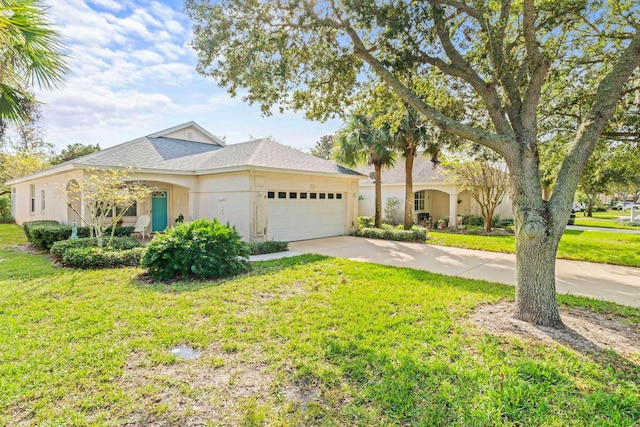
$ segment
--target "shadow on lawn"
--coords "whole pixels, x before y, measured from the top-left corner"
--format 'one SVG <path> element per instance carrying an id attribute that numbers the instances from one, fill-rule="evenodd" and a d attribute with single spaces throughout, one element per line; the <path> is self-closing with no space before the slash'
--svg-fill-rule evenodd
<path id="1" fill-rule="evenodd" d="M 196 291 L 203 289 L 222 285 L 223 284 L 240 278 L 262 276 L 279 273 L 284 270 L 322 261 L 328 259 L 326 256 L 311 254 L 252 263 L 252 270 L 248 273 L 233 277 L 214 280 L 200 280 L 196 279 L 185 281 L 181 277 L 167 282 L 156 281 L 151 278 L 147 272 L 142 273 L 130 280 L 129 285 L 142 289 L 160 292 L 176 293 Z"/>

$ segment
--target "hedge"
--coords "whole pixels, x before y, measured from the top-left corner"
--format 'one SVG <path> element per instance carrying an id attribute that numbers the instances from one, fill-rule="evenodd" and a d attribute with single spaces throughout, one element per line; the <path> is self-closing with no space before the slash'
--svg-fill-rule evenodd
<path id="1" fill-rule="evenodd" d="M 267 254 L 286 251 L 288 250 L 288 242 L 280 241 L 272 241 L 258 242 L 250 242 L 249 245 L 251 249 L 251 255 Z"/>
<path id="2" fill-rule="evenodd" d="M 98 247 L 78 247 L 76 248 L 71 248 L 65 251 L 62 260 L 63 264 L 67 266 L 81 268 L 100 268 L 130 266 L 139 266 L 142 257 L 146 250 L 144 247 L 140 247 L 124 250 L 117 250 L 110 248 L 107 249 Z"/>
<path id="3" fill-rule="evenodd" d="M 415 227 L 410 230 L 383 229 L 373 228 L 364 228 L 356 231 L 354 236 L 361 237 L 379 239 L 398 241 L 417 242 L 425 243 L 427 236 L 427 229 Z"/>
<path id="4" fill-rule="evenodd" d="M 31 243 L 33 243 L 30 231 L 32 227 L 43 226 L 51 226 L 60 225 L 59 221 L 51 220 L 39 220 L 35 221 L 29 221 L 23 223 L 23 230 L 27 239 Z"/>
<path id="5" fill-rule="evenodd" d="M 96 240 L 89 238 L 81 238 L 77 239 L 73 239 L 58 241 L 53 244 L 50 250 L 51 255 L 58 260 L 62 260 L 65 252 L 71 249 L 91 247 L 96 247 Z M 114 237 L 110 247 L 116 250 L 126 250 L 141 247 L 142 243 L 137 239 L 130 237 Z"/>
<path id="6" fill-rule="evenodd" d="M 72 226 L 61 225 L 56 221 L 33 221 L 24 224 L 25 234 L 29 242 L 41 250 L 49 250 L 55 242 L 69 239 L 72 233 Z M 116 227 L 114 236 L 119 237 L 130 237 L 134 230 L 134 226 L 123 226 L 121 227 Z M 77 227 L 77 234 L 79 238 L 88 238 L 90 235 L 90 227 Z M 105 232 L 105 238 L 108 239 L 111 232 L 111 227 L 108 227 Z"/>

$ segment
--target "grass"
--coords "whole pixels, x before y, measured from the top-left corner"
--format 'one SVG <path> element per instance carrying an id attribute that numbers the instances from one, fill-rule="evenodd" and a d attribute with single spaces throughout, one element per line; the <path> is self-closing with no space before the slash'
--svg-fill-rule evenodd
<path id="1" fill-rule="evenodd" d="M 586 261 L 636 267 L 640 267 L 640 235 L 619 233 L 575 230 L 566 230 L 560 242 L 557 255 L 558 258 Z M 437 232 L 429 232 L 429 244 L 508 253 L 515 253 L 515 236 L 501 236 L 471 235 Z"/>
<path id="2" fill-rule="evenodd" d="M 619 211 L 599 212 L 593 212 L 593 217 L 587 217 L 583 216 L 583 213 L 576 213 L 575 224 L 573 225 L 621 229 L 627 229 L 640 230 L 640 227 L 627 224 L 616 221 L 620 216 L 630 216 L 630 211 L 628 210 L 624 213 Z"/>
<path id="3" fill-rule="evenodd" d="M 22 241 L 15 229 L 0 226 L 0 425 L 239 425 L 243 426 L 344 425 L 457 425 L 461 426 L 564 425 L 632 426 L 640 419 L 640 354 L 634 362 L 607 351 L 600 359 L 556 343 L 544 345 L 527 339 L 500 337 L 484 333 L 466 319 L 479 304 L 513 299 L 512 287 L 415 271 L 310 255 L 256 264 L 252 273 L 229 281 L 165 284 L 140 282 L 141 270 L 133 268 L 87 271 L 57 268 L 42 257 L 11 248 Z M 634 329 L 640 325 L 640 310 L 576 297 L 560 297 L 563 304 L 623 315 Z M 177 345 L 189 345 L 203 353 L 197 361 L 177 360 L 168 350 Z"/>

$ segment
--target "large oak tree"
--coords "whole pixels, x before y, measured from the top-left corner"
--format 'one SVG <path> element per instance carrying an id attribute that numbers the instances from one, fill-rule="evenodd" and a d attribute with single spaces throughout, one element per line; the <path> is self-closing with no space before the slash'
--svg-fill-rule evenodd
<path id="1" fill-rule="evenodd" d="M 400 98 L 445 131 L 489 148 L 502 156 L 509 169 L 517 238 L 517 259 L 516 318 L 540 324 L 561 327 L 555 292 L 555 254 L 571 209 L 578 180 L 595 145 L 623 97 L 634 91 L 632 81 L 640 60 L 640 6 L 636 0 L 565 0 L 547 1 L 525 0 L 392 0 L 388 1 L 338 0 L 319 1 L 303 0 L 187 0 L 186 8 L 194 24 L 194 46 L 199 58 L 198 71 L 214 78 L 234 95 L 242 87 L 246 101 L 259 103 L 266 113 L 273 107 L 306 110 L 308 117 L 321 119 L 343 110 L 369 72 L 379 75 Z M 584 107 L 577 116 L 553 191 L 548 200 L 543 199 L 538 148 L 548 136 L 540 133 L 540 123 L 564 109 L 571 110 L 577 98 Z M 474 111 L 475 120 L 457 120 L 447 116 L 402 83 L 407 74 L 418 75 L 435 68 L 450 77 L 451 84 Z M 566 81 L 572 81 L 579 92 L 567 89 Z"/>

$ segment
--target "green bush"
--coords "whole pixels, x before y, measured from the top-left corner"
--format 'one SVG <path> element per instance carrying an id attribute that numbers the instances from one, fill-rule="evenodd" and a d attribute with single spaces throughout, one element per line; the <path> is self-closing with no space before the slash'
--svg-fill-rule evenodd
<path id="1" fill-rule="evenodd" d="M 52 246 L 50 250 L 51 255 L 58 260 L 62 260 L 65 252 L 71 249 L 91 247 L 96 247 L 97 245 L 95 239 L 87 238 L 79 238 L 79 239 L 56 241 Z M 114 237 L 111 243 L 111 248 L 117 250 L 126 250 L 141 247 L 142 243 L 137 239 L 130 237 Z"/>
<path id="2" fill-rule="evenodd" d="M 44 221 L 33 221 L 24 224 L 25 233 L 29 241 L 40 250 L 49 250 L 55 242 L 69 239 L 72 233 L 72 226 L 61 225 L 56 221 L 42 220 Z M 115 227 L 115 237 L 129 237 L 133 234 L 134 226 Z M 87 238 L 91 235 L 89 227 L 78 227 L 77 232 L 79 238 Z M 111 226 L 105 232 L 105 244 L 109 237 L 111 232 Z"/>
<path id="3" fill-rule="evenodd" d="M 49 250 L 55 242 L 68 239 L 71 235 L 73 227 L 60 225 L 38 225 L 29 227 L 29 233 L 31 237 L 31 243 L 37 248 L 41 250 Z"/>
<path id="4" fill-rule="evenodd" d="M 115 230 L 114 237 L 129 237 L 132 235 L 135 228 L 134 226 L 119 226 L 121 227 L 116 226 Z M 78 238 L 86 238 L 90 237 L 90 227 L 84 226 L 82 227 L 78 227 Z M 105 229 L 105 237 L 109 237 L 111 234 L 111 225 Z"/>
<path id="5" fill-rule="evenodd" d="M 425 242 L 427 235 L 427 229 L 420 227 L 414 227 L 410 230 L 385 229 L 369 228 L 363 228 L 356 231 L 354 235 L 360 237 L 398 241 L 417 242 Z"/>
<path id="6" fill-rule="evenodd" d="M 200 219 L 186 224 L 179 224 L 174 228 L 170 229 L 164 234 L 158 235 L 148 244 L 146 253 L 142 259 L 142 266 L 148 268 L 151 277 L 157 280 L 169 280 L 180 275 L 185 280 L 191 277 L 206 279 L 227 277 L 246 272 L 250 269 L 248 257 L 251 250 L 248 244 L 242 241 L 236 229 L 223 225 L 216 219 L 209 221 L 205 219 Z"/>
<path id="7" fill-rule="evenodd" d="M 500 228 L 508 228 L 509 226 L 513 227 L 514 223 L 514 219 L 503 219 L 499 221 L 497 227 Z"/>
<path id="8" fill-rule="evenodd" d="M 462 224 L 466 226 L 479 226 L 483 227 L 484 225 L 484 220 L 482 216 L 463 215 L 465 216 L 462 216 Z"/>
<path id="9" fill-rule="evenodd" d="M 358 229 L 369 228 L 375 227 L 374 226 L 374 218 L 370 216 L 360 216 L 362 217 L 358 217 Z"/>
<path id="10" fill-rule="evenodd" d="M 13 224 L 15 223 L 15 219 L 13 216 L 9 215 L 5 216 L 0 216 L 0 224 Z"/>
<path id="11" fill-rule="evenodd" d="M 122 250 L 118 250 L 111 248 L 103 248 L 93 246 L 89 247 L 79 247 L 67 249 L 64 253 L 62 259 L 63 264 L 67 266 L 81 268 L 100 268 L 130 266 L 139 266 L 142 257 L 146 250 L 144 247 L 137 247 L 132 249 Z"/>
<path id="12" fill-rule="evenodd" d="M 258 242 L 253 242 L 249 243 L 251 250 L 251 255 L 256 255 L 273 253 L 287 251 L 288 249 L 288 242 L 278 241 L 272 241 Z"/>
<path id="13" fill-rule="evenodd" d="M 15 223 L 15 219 L 11 215 L 11 205 L 9 196 L 0 196 L 0 223 L 4 224 Z"/>
<path id="14" fill-rule="evenodd" d="M 35 221 L 29 221 L 23 223 L 23 228 L 25 235 L 30 243 L 33 243 L 31 235 L 31 228 L 41 226 L 47 226 L 60 225 L 58 221 L 52 220 L 39 220 Z"/>

